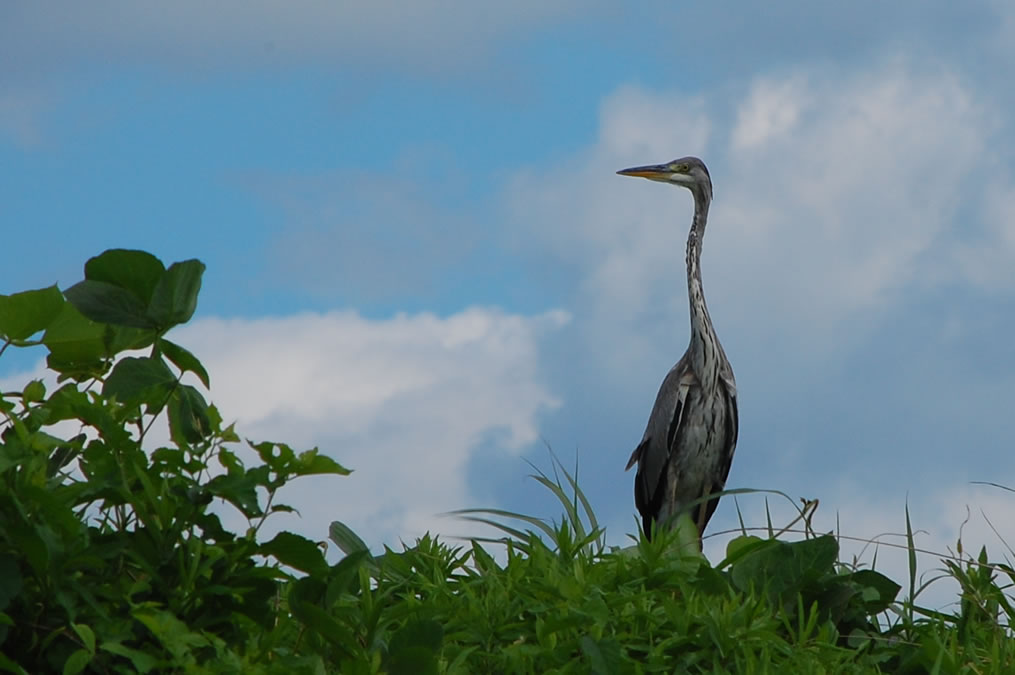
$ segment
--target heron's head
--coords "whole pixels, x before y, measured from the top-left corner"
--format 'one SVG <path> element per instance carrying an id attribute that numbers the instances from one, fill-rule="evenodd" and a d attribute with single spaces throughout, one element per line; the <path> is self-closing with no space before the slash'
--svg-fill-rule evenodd
<path id="1" fill-rule="evenodd" d="M 709 173 L 704 163 L 698 157 L 684 157 L 664 164 L 650 165 L 629 168 L 616 172 L 620 175 L 646 178 L 654 181 L 663 182 L 686 187 L 694 192 L 700 191 L 711 200 L 712 194 L 712 188 Z"/>

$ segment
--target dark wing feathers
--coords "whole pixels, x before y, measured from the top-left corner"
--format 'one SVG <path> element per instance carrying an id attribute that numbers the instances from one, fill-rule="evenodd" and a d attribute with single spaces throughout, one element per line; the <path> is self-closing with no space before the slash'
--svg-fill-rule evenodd
<path id="1" fill-rule="evenodd" d="M 683 400 L 676 396 L 675 404 L 668 427 L 666 445 L 662 448 L 652 442 L 654 437 L 646 436 L 632 454 L 625 469 L 628 470 L 637 462 L 638 468 L 635 479 L 635 504 L 642 517 L 645 532 L 650 535 L 651 531 L 651 524 L 661 509 L 664 496 L 663 484 L 668 469 L 673 443 L 683 417 Z"/>
<path id="2" fill-rule="evenodd" d="M 738 437 L 738 412 L 736 395 L 727 388 L 727 395 L 729 403 L 729 414 L 726 419 L 728 444 L 724 451 L 725 460 L 721 470 L 721 481 L 715 481 L 706 494 L 714 494 L 723 490 L 730 471 Z M 695 523 L 699 523 L 699 532 L 702 532 L 714 513 L 720 500 L 716 497 L 698 505 L 692 511 L 692 518 Z M 705 508 L 704 520 L 699 520 L 701 507 Z"/>
<path id="3" fill-rule="evenodd" d="M 635 504 L 642 518 L 645 532 L 650 535 L 652 522 L 661 510 L 664 496 L 663 484 L 667 471 L 671 453 L 683 419 L 684 399 L 679 395 L 674 395 L 675 405 L 667 427 L 665 447 L 653 442 L 653 437 L 648 434 L 632 453 L 624 470 L 628 470 L 637 463 L 638 468 L 635 480 Z M 738 436 L 738 413 L 735 389 L 727 383 L 725 388 L 729 403 L 726 434 L 729 441 L 724 453 L 725 461 L 721 469 L 721 481 L 717 481 L 707 490 L 707 494 L 723 491 L 730 470 Z M 702 531 L 718 506 L 719 499 L 712 499 L 694 507 L 691 514 L 693 521 L 700 524 Z M 706 509 L 703 520 L 699 520 L 702 508 Z"/>

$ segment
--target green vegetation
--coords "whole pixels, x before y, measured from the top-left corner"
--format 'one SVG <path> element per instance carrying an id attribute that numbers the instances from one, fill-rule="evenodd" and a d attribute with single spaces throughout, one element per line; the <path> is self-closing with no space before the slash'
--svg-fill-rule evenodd
<path id="1" fill-rule="evenodd" d="M 372 556 L 357 535 L 336 521 L 327 535 L 346 555 L 329 565 L 319 543 L 287 531 L 259 544 L 256 534 L 269 515 L 292 509 L 274 500 L 279 488 L 302 475 L 349 473 L 317 449 L 297 453 L 283 443 L 244 442 L 191 381 L 209 387 L 210 376 L 195 355 L 165 337 L 194 314 L 204 265 L 192 260 L 169 266 L 143 251 L 110 250 L 86 263 L 84 281 L 63 291 L 53 287 L 0 297 L 0 357 L 9 348 L 44 346 L 52 379 L 30 381 L 21 390 L 0 393 L 0 670 L 11 672 L 543 673 L 712 672 L 757 673 L 1015 673 L 1015 647 L 1010 634 L 1012 567 L 989 564 L 985 550 L 974 560 L 946 560 L 947 572 L 959 582 L 962 594 L 956 613 L 929 612 L 913 603 L 920 592 L 911 530 L 909 595 L 900 599 L 900 586 L 876 571 L 840 564 L 836 538 L 806 530 L 799 542 L 743 535 L 730 543 L 727 558 L 713 567 L 697 553 L 682 553 L 679 531 L 621 550 L 610 547 L 572 473 L 533 476 L 557 496 L 565 513 L 557 522 L 499 511 L 467 510 L 458 515 L 497 526 L 505 537 L 452 546 L 426 535 L 410 548 Z M 243 533 L 226 530 L 216 513 L 235 508 L 249 523 Z M 168 443 L 151 449 L 154 424 L 168 425 Z M 260 459 L 248 467 L 240 455 Z"/>

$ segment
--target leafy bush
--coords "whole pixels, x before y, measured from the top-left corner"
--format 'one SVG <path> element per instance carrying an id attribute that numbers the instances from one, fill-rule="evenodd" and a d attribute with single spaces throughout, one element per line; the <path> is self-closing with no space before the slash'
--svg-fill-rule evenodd
<path id="1" fill-rule="evenodd" d="M 1015 672 L 1009 589 L 1015 573 L 1008 565 L 991 565 L 984 550 L 977 559 L 945 560 L 946 570 L 962 587 L 957 615 L 917 607 L 915 548 L 907 516 L 910 556 L 909 597 L 899 601 L 900 586 L 876 571 L 840 564 L 837 539 L 805 529 L 799 542 L 743 535 L 730 542 L 725 559 L 713 567 L 695 551 L 688 554 L 679 528 L 625 549 L 610 548 L 572 473 L 533 476 L 558 498 L 564 513 L 557 522 L 498 510 L 468 509 L 457 514 L 499 528 L 501 539 L 476 539 L 455 548 L 426 535 L 413 546 L 372 556 L 361 538 L 337 520 L 328 535 L 346 556 L 329 565 L 318 543 L 288 531 L 260 543 L 256 535 L 269 514 L 292 510 L 274 501 L 279 488 L 300 475 L 349 473 L 316 449 L 298 453 L 283 443 L 246 441 L 261 463 L 249 467 L 240 459 L 240 437 L 201 393 L 211 380 L 198 358 L 165 336 L 194 314 L 204 266 L 194 259 L 165 267 L 157 258 L 141 251 L 111 250 L 87 261 L 84 280 L 62 292 L 54 287 L 0 297 L 0 349 L 45 347 L 51 375 L 0 395 L 0 669 L 12 672 L 339 672 L 343 673 L 910 672 Z M 242 534 L 224 528 L 217 512 L 234 508 L 249 524 Z M 498 557 L 485 548 L 504 547 Z"/>
<path id="2" fill-rule="evenodd" d="M 0 297 L 0 349 L 44 345 L 58 387 L 52 392 L 41 379 L 30 382 L 19 392 L 4 392 L 0 404 L 4 420 L 0 466 L 0 665 L 16 672 L 153 671 L 183 668 L 210 661 L 239 666 L 270 661 L 280 583 L 290 578 L 280 567 L 257 561 L 260 555 L 327 568 L 315 544 L 288 532 L 260 546 L 254 536 L 266 516 L 288 508 L 272 502 L 277 489 L 297 475 L 347 473 L 338 463 L 314 450 L 297 454 L 281 443 L 251 444 L 265 464 L 247 469 L 230 446 L 240 441 L 196 387 L 182 381 L 190 372 L 207 388 L 210 376 L 195 355 L 165 337 L 172 328 L 189 320 L 195 311 L 204 265 L 195 259 L 166 267 L 154 256 L 138 251 L 110 250 L 85 264 L 85 280 L 61 292 L 54 287 Z M 210 507 L 216 498 L 234 506 L 252 525 L 242 536 L 227 531 Z M 148 451 L 143 445 L 157 419 L 168 420 L 169 444 Z M 77 434 L 65 439 L 50 432 L 56 424 Z M 147 356 L 121 356 L 126 351 L 147 350 Z"/>

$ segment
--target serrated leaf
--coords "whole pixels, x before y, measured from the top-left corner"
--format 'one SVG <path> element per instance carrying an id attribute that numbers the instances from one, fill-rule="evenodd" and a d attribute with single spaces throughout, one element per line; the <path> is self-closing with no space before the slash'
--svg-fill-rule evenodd
<path id="1" fill-rule="evenodd" d="M 289 532 L 280 532 L 271 540 L 261 545 L 259 552 L 263 555 L 273 556 L 281 563 L 312 575 L 320 575 L 325 573 L 328 567 L 320 548 L 312 541 L 299 535 Z"/>
<path id="2" fill-rule="evenodd" d="M 148 317 L 164 329 L 187 322 L 196 310 L 198 296 L 201 286 L 201 280 L 205 267 L 203 263 L 195 259 L 173 264 L 162 274 L 152 296 L 148 309 Z"/>
<path id="3" fill-rule="evenodd" d="M 168 359 L 182 371 L 194 373 L 206 388 L 210 388 L 210 381 L 208 373 L 199 360 L 190 352 L 184 348 L 170 341 L 163 339 L 160 344 L 161 349 Z"/>
<path id="4" fill-rule="evenodd" d="M 143 401 L 152 402 L 155 397 L 164 396 L 170 386 L 175 384 L 176 378 L 160 358 L 142 357 L 127 357 L 118 361 L 104 383 L 102 394 L 107 397 L 115 397 L 120 401 L 125 403 Z"/>
<path id="5" fill-rule="evenodd" d="M 55 285 L 48 288 L 26 291 L 9 295 L 0 295 L 0 335 L 12 340 L 24 340 L 45 329 L 56 319 L 65 303 L 64 297 Z"/>
<path id="6" fill-rule="evenodd" d="M 107 282 L 88 280 L 84 280 L 63 291 L 66 297 L 86 318 L 100 323 L 146 329 L 154 328 L 158 325 L 146 314 L 146 305 L 130 291 Z"/>
<path id="7" fill-rule="evenodd" d="M 84 268 L 85 279 L 109 283 L 131 292 L 140 300 L 143 306 L 148 306 L 155 288 L 165 268 L 162 262 L 155 256 L 145 251 L 124 249 L 110 249 L 87 261 Z"/>

